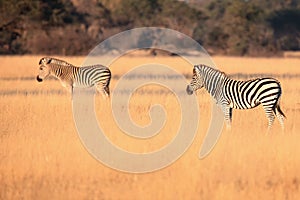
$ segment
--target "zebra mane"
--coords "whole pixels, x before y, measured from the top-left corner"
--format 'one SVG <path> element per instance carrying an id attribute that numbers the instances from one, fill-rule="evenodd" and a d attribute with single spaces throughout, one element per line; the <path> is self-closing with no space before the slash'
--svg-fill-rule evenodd
<path id="1" fill-rule="evenodd" d="M 42 59 L 46 59 L 48 60 L 47 64 L 51 64 L 63 66 L 68 66 L 77 67 L 65 61 L 59 59 L 53 58 L 47 57 L 49 58 L 44 58 Z"/>
<path id="2" fill-rule="evenodd" d="M 220 70 L 206 65 L 202 64 L 199 66 L 202 67 L 207 68 L 213 71 L 215 71 L 222 74 L 224 78 L 225 77 L 228 77 L 226 73 Z"/>

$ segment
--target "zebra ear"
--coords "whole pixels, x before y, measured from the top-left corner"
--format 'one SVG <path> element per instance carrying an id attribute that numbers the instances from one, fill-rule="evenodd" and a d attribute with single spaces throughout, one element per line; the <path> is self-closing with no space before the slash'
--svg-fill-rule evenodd
<path id="1" fill-rule="evenodd" d="M 53 59 L 49 59 L 47 63 L 48 64 L 50 64 L 52 60 Z"/>
<path id="2" fill-rule="evenodd" d="M 43 57 L 41 60 L 40 58 L 39 65 L 43 64 L 42 63 Z"/>

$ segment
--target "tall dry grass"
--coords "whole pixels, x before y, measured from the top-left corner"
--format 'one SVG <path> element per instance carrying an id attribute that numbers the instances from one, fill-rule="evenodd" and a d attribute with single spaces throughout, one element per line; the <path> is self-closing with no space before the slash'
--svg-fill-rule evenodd
<path id="1" fill-rule="evenodd" d="M 0 125 L 1 129 L 0 140 L 0 199 L 297 199 L 300 195 L 300 148 L 299 121 L 300 105 L 299 78 L 285 78 L 280 74 L 299 74 L 300 59 L 267 58 L 253 58 L 215 57 L 214 61 L 221 69 L 229 74 L 240 73 L 273 73 L 280 81 L 284 90 L 281 101 L 282 108 L 287 116 L 285 132 L 277 131 L 280 127 L 277 120 L 270 134 L 266 134 L 267 120 L 261 107 L 250 110 L 234 110 L 232 132 L 224 130 L 218 143 L 209 156 L 202 160 L 198 160 L 198 153 L 210 121 L 210 98 L 205 91 L 196 92 L 199 104 L 200 118 L 197 134 L 191 146 L 185 154 L 173 164 L 157 172 L 142 174 L 131 174 L 117 171 L 109 168 L 94 159 L 83 146 L 77 134 L 72 114 L 71 96 L 63 89 L 58 81 L 46 81 L 42 84 L 37 83 L 34 78 L 37 73 L 39 56 L 23 56 L 21 57 L 1 57 L 0 84 Z M 153 103 L 162 103 L 168 116 L 165 126 L 158 135 L 147 140 L 138 140 L 127 136 L 117 127 L 112 115 L 110 104 L 101 102 L 101 96 L 96 97 L 97 116 L 109 139 L 117 145 L 129 151 L 144 152 L 155 150 L 168 143 L 175 136 L 180 116 L 180 110 L 176 98 L 171 94 L 152 95 L 148 94 L 142 95 L 133 94 L 130 104 L 130 114 L 137 124 L 144 125 L 151 122 L 147 111 Z M 191 67 L 184 61 L 179 58 L 123 57 L 110 66 L 113 73 L 121 75 L 140 63 L 151 62 L 160 62 L 171 66 L 181 73 L 191 73 Z M 84 58 L 78 57 L 65 57 L 69 62 L 80 65 Z M 158 86 L 146 86 L 140 90 L 161 90 Z M 117 80 L 112 80 L 111 87 L 113 93 Z M 62 93 L 50 93 L 57 90 Z M 29 77 L 25 81 L 22 77 Z M 16 91 L 8 94 L 7 91 Z"/>

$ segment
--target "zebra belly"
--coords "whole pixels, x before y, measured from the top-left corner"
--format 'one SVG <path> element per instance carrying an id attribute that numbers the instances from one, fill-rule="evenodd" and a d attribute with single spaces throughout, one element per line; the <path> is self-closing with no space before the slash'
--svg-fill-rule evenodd
<path id="1" fill-rule="evenodd" d="M 258 102 L 255 102 L 255 103 L 248 105 L 250 106 L 245 107 L 237 104 L 233 104 L 233 106 L 231 106 L 232 108 L 239 109 L 251 109 L 256 107 L 260 105 L 262 103 Z"/>
<path id="2" fill-rule="evenodd" d="M 94 85 L 90 83 L 86 83 L 76 82 L 73 84 L 73 87 L 84 88 L 88 88 L 93 86 Z"/>
<path id="3" fill-rule="evenodd" d="M 236 98 L 231 99 L 231 107 L 237 109 L 249 109 L 257 107 L 257 106 L 262 103 L 257 99 L 253 100 L 255 99 L 250 100 L 250 103 L 248 99 L 242 96 L 242 94 L 239 95 L 235 97 Z"/>

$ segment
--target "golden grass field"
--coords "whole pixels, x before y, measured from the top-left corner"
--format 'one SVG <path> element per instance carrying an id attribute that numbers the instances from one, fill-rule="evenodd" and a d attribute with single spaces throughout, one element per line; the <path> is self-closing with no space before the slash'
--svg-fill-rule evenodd
<path id="1" fill-rule="evenodd" d="M 283 133 L 276 118 L 272 131 L 267 135 L 267 120 L 261 107 L 249 110 L 234 110 L 232 130 L 227 132 L 225 126 L 219 141 L 211 153 L 201 161 L 198 157 L 199 151 L 210 122 L 211 102 L 209 95 L 204 91 L 197 92 L 200 116 L 197 134 L 190 148 L 173 164 L 158 171 L 142 174 L 134 174 L 116 171 L 100 163 L 89 154 L 80 141 L 73 119 L 71 97 L 57 80 L 46 80 L 39 84 L 35 79 L 38 72 L 38 62 L 41 56 L 1 56 L 0 61 L 0 128 L 0 199 L 193 199 L 202 199 L 206 200 L 219 199 L 299 199 L 300 193 L 300 58 L 256 58 L 214 57 L 213 59 L 219 69 L 229 74 L 273 74 L 281 83 L 283 90 L 281 106 L 287 117 Z M 110 102 L 104 102 L 100 96 L 96 96 L 96 105 L 99 122 L 110 140 L 119 147 L 135 152 L 149 152 L 166 145 L 176 134 L 180 120 L 180 106 L 172 93 L 146 93 L 142 96 L 137 93 L 132 96 L 129 107 L 131 116 L 135 123 L 142 125 L 150 123 L 149 108 L 152 104 L 163 104 L 167 114 L 166 124 L 158 135 L 146 140 L 135 139 L 122 133 L 113 119 Z M 178 57 L 144 57 L 124 56 L 114 62 L 110 67 L 113 74 L 121 76 L 132 67 L 149 62 L 157 62 L 169 65 L 180 73 L 192 74 L 192 66 Z M 58 57 L 79 66 L 85 57 Z M 162 89 L 151 85 L 139 89 L 147 91 Z M 117 80 L 111 79 L 111 92 L 113 93 Z"/>

